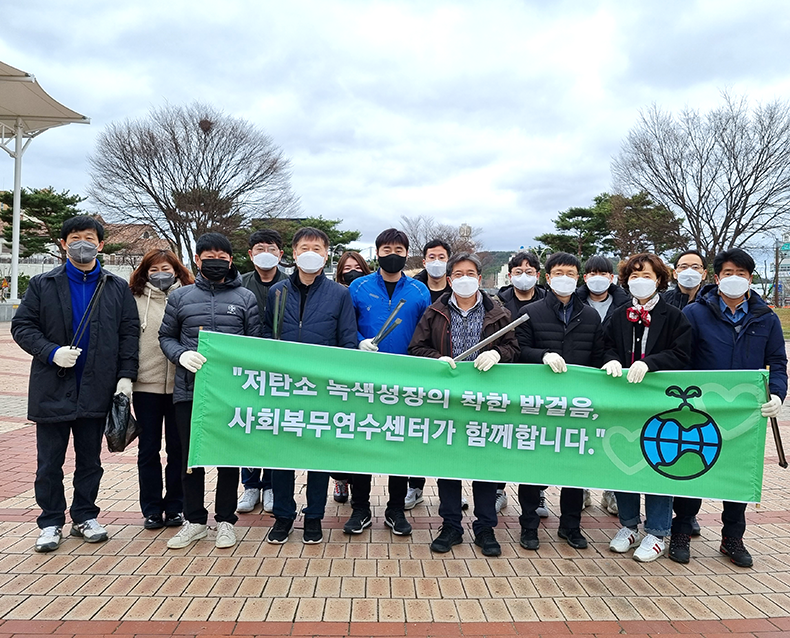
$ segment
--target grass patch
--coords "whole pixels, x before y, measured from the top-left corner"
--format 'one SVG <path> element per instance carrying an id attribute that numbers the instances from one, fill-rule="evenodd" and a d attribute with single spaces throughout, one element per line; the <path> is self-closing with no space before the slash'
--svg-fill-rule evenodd
<path id="1" fill-rule="evenodd" d="M 780 319 L 782 325 L 783 333 L 785 339 L 790 339 L 790 308 L 775 308 L 774 310 Z"/>

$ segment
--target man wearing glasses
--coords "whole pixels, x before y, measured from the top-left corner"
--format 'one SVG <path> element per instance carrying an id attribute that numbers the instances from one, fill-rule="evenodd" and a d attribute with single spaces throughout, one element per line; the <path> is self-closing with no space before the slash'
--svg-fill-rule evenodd
<path id="1" fill-rule="evenodd" d="M 689 303 L 693 302 L 707 277 L 707 264 L 705 259 L 699 251 L 693 249 L 682 252 L 675 260 L 673 277 L 676 281 L 677 285 L 663 294 L 663 299 L 669 304 L 682 309 Z"/>
<path id="2" fill-rule="evenodd" d="M 518 317 L 521 309 L 526 305 L 544 298 L 546 294 L 545 290 L 538 285 L 540 274 L 540 263 L 536 254 L 529 252 L 519 252 L 512 257 L 508 264 L 510 285 L 504 286 L 498 291 L 497 296 L 509 311 L 513 319 Z"/>

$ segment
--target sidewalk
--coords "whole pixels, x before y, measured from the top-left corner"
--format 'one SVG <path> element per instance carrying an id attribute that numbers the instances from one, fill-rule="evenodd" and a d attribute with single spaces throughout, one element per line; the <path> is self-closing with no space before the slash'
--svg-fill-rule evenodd
<path id="1" fill-rule="evenodd" d="M 136 447 L 121 454 L 105 454 L 99 505 L 112 539 L 96 546 L 69 537 L 55 553 L 35 554 L 37 508 L 32 494 L 35 465 L 35 430 L 25 419 L 29 357 L 12 342 L 8 323 L 0 323 L 0 538 L 0 637 L 18 634 L 59 635 L 160 635 L 469 636 L 566 634 L 603 636 L 660 634 L 770 636 L 790 631 L 790 474 L 778 467 L 770 432 L 766 452 L 764 500 L 759 509 L 749 506 L 746 544 L 755 559 L 754 569 L 739 569 L 718 553 L 720 503 L 705 502 L 701 513 L 702 537 L 692 540 L 692 563 L 683 566 L 664 558 L 646 565 L 608 551 L 608 542 L 619 527 L 617 519 L 600 510 L 600 492 L 593 491 L 593 505 L 585 511 L 581 524 L 591 542 L 588 550 L 576 551 L 556 537 L 559 492 L 554 487 L 547 492 L 551 516 L 543 521 L 540 551 L 530 553 L 519 546 L 518 506 L 514 486 L 508 486 L 510 505 L 504 509 L 496 532 L 503 549 L 502 557 L 486 560 L 473 545 L 469 528 L 464 542 L 447 555 L 432 555 L 428 546 L 440 523 L 435 481 L 427 482 L 424 503 L 407 513 L 415 529 L 411 538 L 393 538 L 383 523 L 386 479 L 378 476 L 373 488 L 374 526 L 353 539 L 341 533 L 351 507 L 328 501 L 324 544 L 304 545 L 301 541 L 301 521 L 285 546 L 268 545 L 263 539 L 274 519 L 259 512 L 241 516 L 237 525 L 238 545 L 228 550 L 215 549 L 212 536 L 184 550 L 167 550 L 165 545 L 173 530 L 144 531 L 137 501 Z M 783 413 L 784 440 L 790 441 L 790 412 Z M 73 470 L 71 454 L 65 472 Z"/>

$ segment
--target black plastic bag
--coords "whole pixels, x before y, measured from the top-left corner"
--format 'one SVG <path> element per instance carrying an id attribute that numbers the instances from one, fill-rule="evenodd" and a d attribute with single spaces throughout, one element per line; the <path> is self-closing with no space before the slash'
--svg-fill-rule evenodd
<path id="1" fill-rule="evenodd" d="M 139 434 L 140 428 L 131 413 L 131 401 L 124 393 L 114 394 L 112 405 L 106 419 L 105 435 L 109 452 L 123 452 L 126 448 Z"/>

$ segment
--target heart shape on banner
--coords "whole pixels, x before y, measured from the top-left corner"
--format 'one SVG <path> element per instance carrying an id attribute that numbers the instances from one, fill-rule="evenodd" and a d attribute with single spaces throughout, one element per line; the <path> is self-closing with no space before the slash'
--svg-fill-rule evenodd
<path id="1" fill-rule="evenodd" d="M 624 473 L 628 475 L 634 475 L 649 465 L 643 457 L 638 441 L 641 435 L 641 428 L 636 431 L 631 431 L 621 426 L 617 426 L 612 428 L 607 428 L 606 435 L 603 441 L 603 447 L 608 458 Z M 612 447 L 612 439 L 616 436 L 621 436 L 625 438 L 628 443 L 634 444 L 633 447 L 640 459 L 636 464 L 630 465 L 622 460 Z"/>

